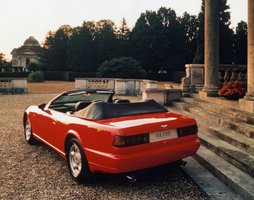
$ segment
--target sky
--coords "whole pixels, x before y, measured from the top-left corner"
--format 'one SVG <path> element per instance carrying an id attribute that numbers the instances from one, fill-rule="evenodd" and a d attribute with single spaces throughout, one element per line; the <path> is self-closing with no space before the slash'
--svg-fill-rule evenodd
<path id="1" fill-rule="evenodd" d="M 115 22 L 116 25 L 119 25 L 122 18 L 126 19 L 129 27 L 134 27 L 136 20 L 139 18 L 140 14 L 148 10 L 156 11 L 161 7 L 169 7 L 175 10 L 178 16 L 182 15 L 185 10 L 190 14 L 198 15 L 201 5 L 201 0 L 0 0 L 0 17 L 1 21 L 0 36 L 0 53 L 4 53 L 7 59 L 11 59 L 11 49 L 20 47 L 29 36 L 33 36 L 41 43 L 43 42 L 48 31 L 56 31 L 61 26 L 67 24 L 73 27 L 81 25 L 83 21 L 89 21 L 91 20 L 98 21 L 102 19 L 109 19 Z M 247 21 L 247 0 L 227 0 L 231 8 L 231 27 L 236 27 L 238 22 L 242 20 Z"/>

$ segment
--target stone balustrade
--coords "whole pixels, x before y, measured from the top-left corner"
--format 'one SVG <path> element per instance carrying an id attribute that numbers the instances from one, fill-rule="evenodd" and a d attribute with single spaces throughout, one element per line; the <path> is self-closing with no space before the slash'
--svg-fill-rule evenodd
<path id="1" fill-rule="evenodd" d="M 26 93 L 27 91 L 27 78 L 13 78 L 10 77 L 6 78 L 0 78 L 0 93 L 3 94 L 9 94 L 22 93 Z"/>
<path id="2" fill-rule="evenodd" d="M 111 90 L 115 91 L 117 95 L 141 95 L 141 93 L 144 89 L 149 88 L 157 88 L 157 81 L 146 80 L 136 79 L 124 79 L 104 78 L 76 78 L 75 81 L 75 89 L 92 89 Z"/>
<path id="3" fill-rule="evenodd" d="M 204 86 L 204 64 L 187 64 L 185 65 L 186 71 L 186 75 L 181 81 L 181 88 L 183 92 L 183 96 L 189 93 L 190 92 L 197 92 L 201 90 Z M 221 86 L 226 82 L 232 80 L 240 80 L 246 83 L 246 79 L 247 69 L 246 65 L 236 65 L 226 64 L 223 64 L 219 65 L 219 75 L 218 73 L 220 83 L 218 84 Z"/>
<path id="4" fill-rule="evenodd" d="M 148 88 L 144 90 L 142 94 L 142 100 L 151 99 L 152 99 L 161 104 L 162 105 L 169 105 L 174 101 L 179 100 L 182 95 L 182 91 L 179 89 L 162 89 L 158 88 L 152 89 L 153 88 Z"/>

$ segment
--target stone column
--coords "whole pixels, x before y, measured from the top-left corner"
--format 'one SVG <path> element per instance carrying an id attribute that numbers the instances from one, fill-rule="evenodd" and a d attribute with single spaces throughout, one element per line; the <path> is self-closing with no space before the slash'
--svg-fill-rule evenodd
<path id="1" fill-rule="evenodd" d="M 245 99 L 240 99 L 239 104 L 240 104 L 240 108 L 246 111 L 251 112 L 253 113 L 254 111 L 254 0 L 248 0 L 248 57 L 247 76 L 247 92 L 244 98 Z"/>
<path id="2" fill-rule="evenodd" d="M 204 87 L 200 93 L 199 93 L 201 97 L 208 96 L 217 96 L 218 91 L 219 77 L 218 78 L 219 72 L 219 19 L 218 0 L 205 0 L 205 31 L 204 35 L 205 43 L 205 74 Z"/>

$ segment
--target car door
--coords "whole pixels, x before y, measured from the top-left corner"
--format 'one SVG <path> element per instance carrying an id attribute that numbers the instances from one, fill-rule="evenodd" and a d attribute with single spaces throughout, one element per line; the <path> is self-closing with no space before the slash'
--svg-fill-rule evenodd
<path id="1" fill-rule="evenodd" d="M 65 134 L 67 133 L 68 129 L 68 123 L 69 125 L 68 119 L 68 115 L 65 114 L 54 110 L 50 110 L 51 114 L 49 117 L 51 118 L 51 119 L 48 125 L 50 129 L 50 130 L 47 134 L 48 141 L 49 141 L 51 145 L 52 145 L 59 150 L 63 150 L 64 144 Z"/>

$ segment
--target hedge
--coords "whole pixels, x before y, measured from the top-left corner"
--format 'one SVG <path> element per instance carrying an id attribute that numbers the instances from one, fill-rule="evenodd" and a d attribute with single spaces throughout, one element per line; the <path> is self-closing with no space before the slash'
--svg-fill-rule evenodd
<path id="1" fill-rule="evenodd" d="M 44 77 L 44 76 L 43 72 L 39 71 L 34 71 L 36 72 L 31 72 L 28 77 L 28 82 L 43 82 L 45 80 Z"/>
<path id="2" fill-rule="evenodd" d="M 62 71 L 46 71 L 42 72 L 44 73 L 45 80 L 53 80 L 70 81 L 74 81 L 76 77 L 77 78 L 82 78 L 87 77 L 89 78 L 96 77 L 96 73 L 94 72 L 78 72 Z"/>
<path id="3" fill-rule="evenodd" d="M 23 78 L 27 78 L 30 72 L 0 72 L 0 77 L 10 77 Z"/>

